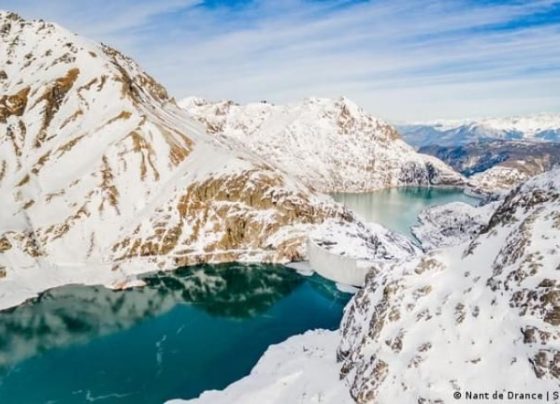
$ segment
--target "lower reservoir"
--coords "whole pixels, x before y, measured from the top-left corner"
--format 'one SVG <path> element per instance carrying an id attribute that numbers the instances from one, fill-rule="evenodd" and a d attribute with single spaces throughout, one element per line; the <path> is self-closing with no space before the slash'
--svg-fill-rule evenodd
<path id="1" fill-rule="evenodd" d="M 305 277 L 284 266 L 260 264 L 224 264 L 192 267 L 147 276 L 147 287 L 115 292 L 104 287 L 66 286 L 48 291 L 32 301 L 0 313 L 0 404 L 64 403 L 160 403 L 173 398 L 193 398 L 208 389 L 221 389 L 248 374 L 268 346 L 310 329 L 321 328 L 338 329 L 343 309 L 351 295 L 340 293 L 332 283 L 317 276 Z"/>

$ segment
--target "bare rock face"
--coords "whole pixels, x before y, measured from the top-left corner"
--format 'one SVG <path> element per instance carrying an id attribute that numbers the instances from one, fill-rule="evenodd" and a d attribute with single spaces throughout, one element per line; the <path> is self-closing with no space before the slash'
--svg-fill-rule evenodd
<path id="1" fill-rule="evenodd" d="M 353 299 L 347 309 L 341 326 L 342 340 L 338 349 L 338 359 L 341 364 L 341 377 L 345 378 L 354 399 L 360 403 L 429 402 L 456 403 L 453 392 L 479 391 L 545 392 L 555 390 L 560 380 L 560 353 L 559 349 L 560 297 L 559 279 L 560 261 L 560 170 L 556 169 L 532 179 L 509 194 L 498 206 L 470 243 L 433 251 L 397 264 L 388 269 L 379 269 L 370 273 L 365 286 Z"/>
<path id="2" fill-rule="evenodd" d="M 257 155 L 306 184 L 324 192 L 362 192 L 397 186 L 460 185 L 464 183 L 464 178 L 435 157 L 417 153 L 403 141 L 393 127 L 367 113 L 347 98 L 336 99 L 308 98 L 299 103 L 277 106 L 267 103 L 255 103 L 242 106 L 229 101 L 211 103 L 198 98 L 189 98 L 179 102 L 192 116 L 206 126 L 207 130 L 218 137 L 234 140 L 246 146 Z"/>
<path id="3" fill-rule="evenodd" d="M 112 284 L 136 273 L 194 263 L 240 260 L 285 261 L 302 257 L 305 237 L 310 226 L 329 218 L 353 221 L 344 209 L 287 176 L 230 140 L 212 137 L 168 96 L 166 90 L 130 59 L 113 49 L 81 38 L 56 25 L 41 21 L 26 21 L 14 14 L 2 12 L 0 16 L 0 187 L 0 263 L 4 276 L 0 282 L 0 307 L 16 304 L 41 290 L 69 282 Z"/>

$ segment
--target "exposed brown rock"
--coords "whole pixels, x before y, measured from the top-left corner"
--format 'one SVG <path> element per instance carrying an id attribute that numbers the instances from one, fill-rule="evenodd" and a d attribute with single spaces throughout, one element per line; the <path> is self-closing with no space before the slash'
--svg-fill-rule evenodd
<path id="1" fill-rule="evenodd" d="M 7 168 L 7 164 L 6 160 L 2 160 L 2 161 L 0 165 L 0 182 L 2 181 L 6 173 Z"/>
<path id="2" fill-rule="evenodd" d="M 80 116 L 81 116 L 84 114 L 83 110 L 79 109 L 72 114 L 61 124 L 59 129 L 63 129 L 65 126 L 74 121 Z"/>
<path id="3" fill-rule="evenodd" d="M 0 238 L 0 253 L 3 253 L 8 250 L 12 248 L 12 245 L 6 236 L 4 236 Z"/>
<path id="4" fill-rule="evenodd" d="M 78 68 L 72 68 L 62 77 L 57 79 L 52 86 L 45 91 L 43 95 L 39 98 L 38 102 L 45 101 L 45 104 L 43 116 L 43 123 L 35 142 L 35 147 L 40 147 L 46 138 L 48 128 L 54 116 L 60 107 L 64 98 L 75 82 L 80 72 Z"/>
<path id="5" fill-rule="evenodd" d="M 0 97 L 0 123 L 6 123 L 8 118 L 11 116 L 22 116 L 27 104 L 28 100 L 28 96 L 30 91 L 30 87 L 25 87 L 16 93 L 12 95 L 4 95 Z"/>
<path id="6" fill-rule="evenodd" d="M 157 181 L 159 178 L 159 173 L 154 164 L 154 159 L 155 153 L 150 143 L 146 141 L 142 134 L 142 132 L 138 131 L 133 131 L 127 137 L 131 139 L 133 146 L 132 152 L 133 151 L 140 154 L 141 159 L 140 174 L 140 178 L 143 182 L 146 178 L 148 170 L 148 165 L 150 168 L 152 173 L 153 179 Z"/>
<path id="7" fill-rule="evenodd" d="M 107 55 L 112 58 L 114 67 L 119 71 L 119 75 L 114 78 L 122 84 L 121 91 L 121 98 L 128 98 L 134 102 L 139 102 L 142 98 L 142 94 L 148 94 L 153 97 L 154 100 L 161 102 L 165 102 L 169 100 L 169 97 L 164 87 L 162 86 L 150 76 L 148 74 L 144 73 L 133 76 L 126 70 L 122 66 L 122 61 L 132 63 L 132 60 L 115 49 L 105 45 L 103 47 L 103 52 Z"/>
<path id="8" fill-rule="evenodd" d="M 180 198 L 176 208 L 180 221 L 176 226 L 171 227 L 164 222 L 155 223 L 151 234 L 143 239 L 125 239 L 114 246 L 113 251 L 122 253 L 119 259 L 137 256 L 162 255 L 172 251 L 175 256 L 185 254 L 177 259 L 182 264 L 215 260 L 222 260 L 229 256 L 234 260 L 241 254 L 257 251 L 270 250 L 270 255 L 278 258 L 291 260 L 301 258 L 301 247 L 305 240 L 300 234 L 291 238 L 286 238 L 279 246 L 265 246 L 265 240 L 281 228 L 292 223 L 316 223 L 325 219 L 329 213 L 315 208 L 309 203 L 299 203 L 278 191 L 284 184 L 281 176 L 274 174 L 264 174 L 256 168 L 239 174 L 212 178 L 205 181 L 191 184 Z M 212 223 L 212 232 L 215 242 L 206 244 L 203 252 L 196 252 L 188 249 L 211 230 L 207 228 L 207 223 Z M 263 220 L 257 212 L 271 210 L 269 220 Z M 301 202 L 305 201 L 306 196 L 298 195 Z M 185 234 L 187 228 L 189 233 Z"/>
<path id="9" fill-rule="evenodd" d="M 114 184 L 113 181 L 114 178 L 107 157 L 103 155 L 102 160 L 103 167 L 101 171 L 102 179 L 100 186 L 103 193 L 103 200 L 99 206 L 99 210 L 103 211 L 106 200 L 119 213 L 118 204 L 118 200 L 119 194 L 118 190 Z"/>

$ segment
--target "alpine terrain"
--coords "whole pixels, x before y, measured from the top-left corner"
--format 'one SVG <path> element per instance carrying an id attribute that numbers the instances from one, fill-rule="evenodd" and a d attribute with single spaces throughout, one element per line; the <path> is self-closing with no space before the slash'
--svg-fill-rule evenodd
<path id="1" fill-rule="evenodd" d="M 371 273 L 364 288 L 356 295 L 347 310 L 341 327 L 342 341 L 338 349 L 338 359 L 342 364 L 341 375 L 345 377 L 353 397 L 359 402 L 391 403 L 398 396 L 404 401 L 435 402 L 454 402 L 453 393 L 467 390 L 480 391 L 544 392 L 556 389 L 560 378 L 559 363 L 560 286 L 557 281 L 557 272 L 560 268 L 560 169 L 533 178 L 511 193 L 495 209 L 487 222 L 470 242 L 432 252 L 396 265 L 388 270 Z"/>
<path id="2" fill-rule="evenodd" d="M 537 114 L 533 115 L 502 118 L 489 118 L 465 120 L 444 120 L 422 123 L 399 125 L 398 129 L 408 143 L 418 148 L 431 145 L 448 146 L 454 146 L 477 142 L 495 140 L 518 140 L 560 142 L 560 114 Z"/>
<path id="3" fill-rule="evenodd" d="M 501 118 L 490 118 L 466 121 L 438 121 L 430 123 L 403 125 L 398 127 L 404 138 L 421 152 L 437 157 L 464 175 L 468 176 L 472 185 L 479 190 L 487 193 L 507 191 L 531 177 L 551 169 L 560 163 L 560 114 L 538 114 L 523 117 Z"/>
<path id="4" fill-rule="evenodd" d="M 298 103 L 283 105 L 274 105 L 264 102 L 239 105 L 230 101 L 212 102 L 192 97 L 181 101 L 180 105 L 207 127 L 208 132 L 219 138 L 229 139 L 244 144 L 257 155 L 294 177 L 322 192 L 363 192 L 398 186 L 460 185 L 464 184 L 464 178 L 438 159 L 428 155 L 420 154 L 402 140 L 395 128 L 369 114 L 345 97 L 336 100 L 321 98 L 308 98 Z"/>
<path id="5" fill-rule="evenodd" d="M 137 64 L 114 49 L 79 37 L 56 25 L 42 21 L 25 21 L 14 13 L 1 12 L 0 20 L 0 244 L 0 308 L 17 304 L 42 290 L 67 283 L 102 283 L 116 288 L 134 282 L 133 274 L 202 262 L 247 261 L 288 261 L 302 257 L 305 236 L 310 226 L 327 218 L 352 221 L 352 216 L 329 198 L 315 193 L 308 187 L 290 178 L 230 139 L 211 136 L 169 97 L 165 89 L 140 69 Z"/>
<path id="6" fill-rule="evenodd" d="M 340 330 L 307 333 L 270 348 L 250 375 L 222 391 L 207 392 L 192 403 L 244 403 L 252 397 L 267 398 L 268 402 L 377 403 L 445 403 L 464 402 L 465 392 L 500 392 L 512 402 L 545 402 L 537 395 L 555 391 L 560 381 L 559 359 L 560 289 L 557 273 L 560 269 L 560 168 L 533 178 L 508 194 L 505 200 L 481 207 L 478 213 L 460 206 L 448 207 L 448 220 L 423 220 L 430 230 L 422 232 L 431 243 L 425 253 L 375 268 L 368 274 L 365 287 L 359 290 L 346 308 Z M 455 231 L 455 245 L 438 248 L 437 228 L 446 233 L 454 219 L 468 227 L 468 237 Z"/>

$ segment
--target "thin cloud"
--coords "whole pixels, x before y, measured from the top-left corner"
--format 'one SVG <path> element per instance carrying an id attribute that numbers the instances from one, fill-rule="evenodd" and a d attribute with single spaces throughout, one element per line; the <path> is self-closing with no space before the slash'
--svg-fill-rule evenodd
<path id="1" fill-rule="evenodd" d="M 333 1 L 290 0 L 282 1 L 262 0 L 243 2 L 214 1 L 210 7 L 206 2 L 193 0 L 135 1 L 91 1 L 84 12 L 73 1 L 55 0 L 42 17 L 38 0 L 23 0 L 13 4 L 12 8 L 28 17 L 41 17 L 58 22 L 82 34 L 110 43 L 132 55 L 178 97 L 197 95 L 213 99 L 232 99 L 243 102 L 265 99 L 274 102 L 286 102 L 309 96 L 349 96 L 375 114 L 394 121 L 454 118 L 482 115 L 503 115 L 560 110 L 560 83 L 558 78 L 560 63 L 560 2 L 553 0 L 495 2 L 458 0 L 448 1 L 423 0 Z"/>

